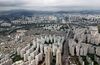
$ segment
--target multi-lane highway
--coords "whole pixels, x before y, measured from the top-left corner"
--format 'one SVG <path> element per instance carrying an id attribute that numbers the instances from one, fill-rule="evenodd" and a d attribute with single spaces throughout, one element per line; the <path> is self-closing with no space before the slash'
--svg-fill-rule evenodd
<path id="1" fill-rule="evenodd" d="M 68 33 L 66 33 L 64 45 L 63 43 L 63 50 L 62 63 L 64 65 L 69 65 L 69 49 L 68 42 L 69 44 L 68 40 L 73 37 L 73 35 L 72 28 L 68 25 L 70 24 L 67 24 L 69 27 Z"/>

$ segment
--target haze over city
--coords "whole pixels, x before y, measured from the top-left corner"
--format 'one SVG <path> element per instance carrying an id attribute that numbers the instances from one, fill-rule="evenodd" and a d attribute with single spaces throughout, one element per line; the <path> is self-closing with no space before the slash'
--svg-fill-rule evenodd
<path id="1" fill-rule="evenodd" d="M 100 65 L 100 0 L 0 0 L 0 65 Z"/>

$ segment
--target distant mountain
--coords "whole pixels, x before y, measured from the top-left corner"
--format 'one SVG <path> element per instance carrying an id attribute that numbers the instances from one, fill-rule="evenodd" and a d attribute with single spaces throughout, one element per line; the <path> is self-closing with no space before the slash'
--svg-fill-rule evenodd
<path id="1" fill-rule="evenodd" d="M 38 11 L 32 10 L 34 11 L 30 10 L 10 10 L 12 11 L 8 11 L 0 12 L 0 20 L 3 20 L 8 21 L 12 20 L 16 18 L 16 19 L 19 18 L 24 17 L 22 16 L 26 17 L 30 17 L 34 15 L 48 15 L 61 14 L 65 13 L 68 14 L 100 14 L 100 10 L 79 10 L 75 11 L 77 10 L 70 11 L 72 10 L 68 11 L 62 11 L 64 10 L 60 11 Z"/>
<path id="2" fill-rule="evenodd" d="M 47 15 L 51 14 L 49 15 L 54 14 L 54 12 L 42 11 L 35 11 L 23 10 L 12 10 L 10 11 L 5 11 L 0 13 L 0 20 L 5 20 L 5 21 L 9 19 L 12 20 L 16 18 L 16 19 L 19 18 L 24 17 L 22 16 L 26 17 L 30 17 L 34 15 L 45 15 L 43 14 Z"/>

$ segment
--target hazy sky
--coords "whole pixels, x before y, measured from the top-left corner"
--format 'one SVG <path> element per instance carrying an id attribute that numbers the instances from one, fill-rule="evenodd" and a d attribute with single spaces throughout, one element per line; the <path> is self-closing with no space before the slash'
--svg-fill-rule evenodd
<path id="1" fill-rule="evenodd" d="M 6 10 L 19 9 L 32 9 L 33 7 L 33 9 L 38 7 L 42 7 L 55 6 L 79 6 L 92 7 L 100 7 L 100 0 L 0 0 L 0 10 Z"/>

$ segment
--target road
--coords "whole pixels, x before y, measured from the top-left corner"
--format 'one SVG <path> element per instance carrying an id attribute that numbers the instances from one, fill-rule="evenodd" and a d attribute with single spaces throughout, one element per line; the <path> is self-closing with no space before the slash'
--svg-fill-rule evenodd
<path id="1" fill-rule="evenodd" d="M 68 61 L 69 51 L 68 45 L 68 41 L 69 31 L 66 35 L 64 44 L 63 45 L 63 50 L 62 63 L 64 65 L 68 65 Z"/>
<path id="2" fill-rule="evenodd" d="M 68 65 L 68 60 L 69 52 L 68 45 L 68 41 L 67 39 L 64 43 L 63 49 L 64 48 L 63 52 L 64 52 L 62 57 L 62 61 L 63 65 Z"/>
<path id="3" fill-rule="evenodd" d="M 62 61 L 62 65 L 69 65 L 69 60 L 68 59 L 69 55 L 69 51 L 68 40 L 73 37 L 73 33 L 71 28 L 70 26 L 68 33 L 66 33 L 64 45 L 63 43 L 63 52 Z"/>

